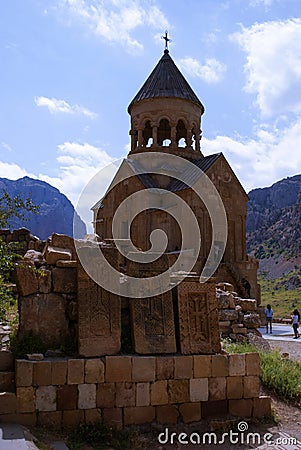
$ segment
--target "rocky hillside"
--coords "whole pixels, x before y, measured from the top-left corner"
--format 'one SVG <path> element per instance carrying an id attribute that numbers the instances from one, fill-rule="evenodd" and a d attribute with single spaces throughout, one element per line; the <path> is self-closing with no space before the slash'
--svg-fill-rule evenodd
<path id="1" fill-rule="evenodd" d="M 260 261 L 260 267 L 261 271 L 269 271 L 277 277 L 292 270 L 301 263 L 301 174 L 281 180 L 270 187 L 252 190 L 249 194 L 250 201 L 248 206 L 247 229 L 247 244 L 248 252 L 255 255 Z"/>
<path id="2" fill-rule="evenodd" d="M 73 228 L 74 208 L 70 200 L 56 188 L 45 182 L 27 177 L 25 177 L 15 181 L 4 178 L 0 178 L 0 196 L 4 189 L 11 197 L 19 195 L 24 199 L 30 197 L 35 205 L 39 205 L 40 208 L 38 214 L 28 213 L 25 214 L 25 220 L 15 219 L 11 219 L 9 225 L 10 229 L 15 229 L 23 227 L 28 229 L 35 235 L 41 239 L 45 239 L 55 232 L 73 236 Z M 76 213 L 75 218 L 77 222 L 78 235 L 82 237 L 86 234 L 86 226 Z"/>

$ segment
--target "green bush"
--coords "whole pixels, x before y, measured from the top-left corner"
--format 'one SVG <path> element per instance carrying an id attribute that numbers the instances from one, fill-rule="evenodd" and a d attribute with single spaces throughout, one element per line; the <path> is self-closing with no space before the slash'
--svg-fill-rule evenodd
<path id="1" fill-rule="evenodd" d="M 38 353 L 45 353 L 47 349 L 45 345 L 38 336 L 34 335 L 32 331 L 29 331 L 21 337 L 17 334 L 11 336 L 10 341 L 10 348 L 15 358 L 25 358 L 27 354 Z"/>

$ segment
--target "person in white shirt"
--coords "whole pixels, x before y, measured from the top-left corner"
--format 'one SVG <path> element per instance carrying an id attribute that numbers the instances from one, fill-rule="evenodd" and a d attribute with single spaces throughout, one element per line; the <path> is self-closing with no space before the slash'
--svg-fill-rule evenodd
<path id="1" fill-rule="evenodd" d="M 272 325 L 273 311 L 270 304 L 268 304 L 264 311 L 265 312 L 266 320 L 266 332 L 268 335 L 268 328 L 270 328 L 270 334 L 272 334 Z"/>
<path id="2" fill-rule="evenodd" d="M 298 332 L 300 317 L 300 315 L 297 309 L 296 308 L 293 312 L 292 317 L 292 324 L 295 336 L 294 335 L 294 339 L 296 339 L 300 337 L 299 330 Z"/>

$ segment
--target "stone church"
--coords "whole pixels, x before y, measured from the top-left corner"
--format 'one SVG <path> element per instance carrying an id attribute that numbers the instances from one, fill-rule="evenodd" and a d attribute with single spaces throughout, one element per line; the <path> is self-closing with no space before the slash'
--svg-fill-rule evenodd
<path id="1" fill-rule="evenodd" d="M 156 173 L 145 173 L 136 169 L 147 159 L 144 155 L 154 155 L 154 163 L 158 167 L 165 165 L 163 155 L 173 155 L 190 162 L 210 179 L 217 190 L 222 201 L 226 213 L 228 233 L 225 246 L 219 248 L 219 241 L 214 242 L 215 249 L 224 253 L 213 275 L 217 282 L 227 282 L 233 285 L 238 295 L 247 298 L 255 298 L 260 304 L 260 291 L 257 282 L 257 261 L 246 253 L 246 221 L 248 197 L 222 152 L 205 156 L 201 150 L 201 119 L 204 112 L 203 105 L 174 62 L 166 48 L 163 55 L 141 88 L 130 103 L 128 109 L 131 119 L 131 127 L 129 133 L 131 137 L 131 147 L 128 155 L 121 165 L 107 193 L 92 208 L 94 215 L 94 230 L 104 242 L 112 242 L 112 224 L 114 215 L 118 207 L 126 198 L 143 189 L 163 189 L 180 197 L 192 210 L 197 220 L 201 237 L 201 245 L 193 271 L 196 275 L 200 275 L 210 252 L 213 240 L 211 218 L 204 203 L 195 193 L 188 183 L 182 181 L 172 172 L 177 168 L 165 167 L 164 174 Z M 126 240 L 130 238 L 138 250 L 147 251 L 150 247 L 149 236 L 154 229 L 163 229 L 169 238 L 165 253 L 169 266 L 179 256 L 182 241 L 181 232 L 175 219 L 166 211 L 149 208 L 137 215 L 130 226 L 126 220 L 119 222 L 119 238 Z M 196 245 L 195 236 L 191 233 L 190 240 L 186 241 L 185 251 L 194 253 Z M 129 274 L 129 266 L 121 258 L 118 269 Z M 122 175 L 126 172 L 128 177 L 125 181 Z M 189 182 L 189 169 L 185 175 Z M 160 164 L 160 154 L 163 158 Z"/>

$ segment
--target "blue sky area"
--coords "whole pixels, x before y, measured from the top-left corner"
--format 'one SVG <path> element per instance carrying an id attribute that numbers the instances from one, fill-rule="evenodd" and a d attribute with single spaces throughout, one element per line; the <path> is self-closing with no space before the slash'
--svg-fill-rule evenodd
<path id="1" fill-rule="evenodd" d="M 270 185 L 282 178 L 301 173 L 301 0 L 45 0 L 7 0 L 0 3 L 0 100 L 0 177 L 16 179 L 26 175 L 46 181 L 58 188 L 76 204 L 79 194 L 91 178 L 102 168 L 114 160 L 124 157 L 129 149 L 129 118 L 127 107 L 163 54 L 164 42 L 161 38 L 167 28 L 172 41 L 169 46 L 170 54 L 204 105 L 202 150 L 205 155 L 218 152 L 223 152 L 246 190 Z"/>

